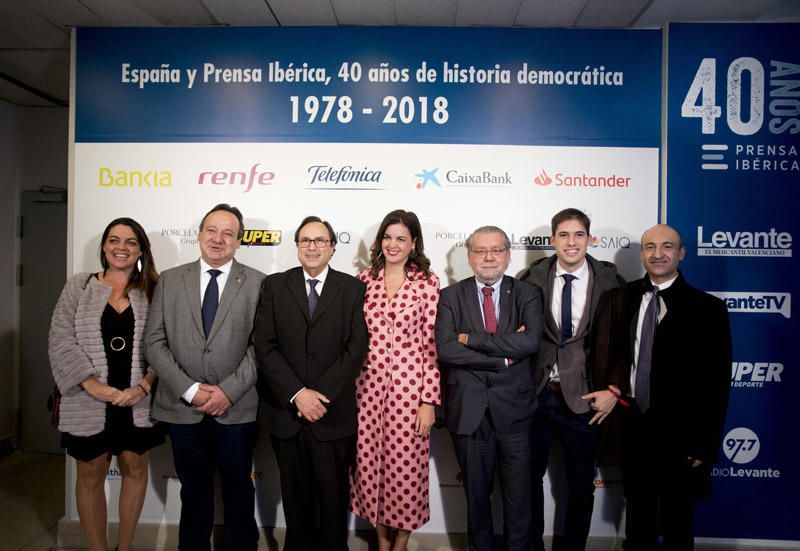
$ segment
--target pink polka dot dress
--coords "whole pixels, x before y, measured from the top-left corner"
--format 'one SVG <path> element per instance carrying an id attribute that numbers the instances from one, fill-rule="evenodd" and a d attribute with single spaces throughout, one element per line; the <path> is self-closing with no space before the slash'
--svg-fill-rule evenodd
<path id="1" fill-rule="evenodd" d="M 405 530 L 415 530 L 429 521 L 429 467 L 430 435 L 419 437 L 414 435 L 415 418 L 421 403 L 440 404 L 440 382 L 434 337 L 434 328 L 439 292 L 439 279 L 433 274 L 427 279 L 419 271 L 410 271 L 404 283 L 391 300 L 387 300 L 383 270 L 374 281 L 366 270 L 358 276 L 367 285 L 364 308 L 369 334 L 369 351 L 356 385 L 358 416 L 357 457 L 356 466 L 351 473 L 351 511 L 374 525 L 378 523 Z"/>

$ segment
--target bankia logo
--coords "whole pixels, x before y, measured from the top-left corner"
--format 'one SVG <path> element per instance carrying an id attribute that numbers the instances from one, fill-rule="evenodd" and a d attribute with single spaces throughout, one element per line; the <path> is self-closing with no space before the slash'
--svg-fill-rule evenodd
<path id="1" fill-rule="evenodd" d="M 747 292 L 709 291 L 710 294 L 723 300 L 729 312 L 740 313 L 768 313 L 780 314 L 787 318 L 791 318 L 791 294 L 779 292 Z"/>
<path id="2" fill-rule="evenodd" d="M 281 230 L 257 229 L 246 229 L 242 238 L 242 245 L 249 246 L 277 246 L 281 244 L 282 234 Z"/>
<path id="3" fill-rule="evenodd" d="M 255 163 L 248 169 L 244 171 L 204 171 L 200 173 L 197 180 L 197 184 L 201 186 L 229 186 L 245 193 L 249 192 L 254 188 L 262 188 L 273 184 L 276 177 L 276 173 L 269 170 L 261 170 L 261 163 Z"/>
<path id="4" fill-rule="evenodd" d="M 581 172 L 574 172 L 568 173 L 557 171 L 554 172 L 543 169 L 533 178 L 533 183 L 541 187 L 548 187 L 546 186 L 573 188 L 611 188 L 618 189 L 629 188 L 632 184 L 632 177 L 620 175 L 615 173 L 607 174 L 600 174 Z"/>
<path id="5" fill-rule="evenodd" d="M 118 187 L 141 188 L 158 188 L 171 187 L 173 177 L 171 171 L 148 168 L 144 169 L 123 170 L 119 170 L 108 167 L 100 167 L 99 172 L 98 185 L 105 188 Z"/>
<path id="6" fill-rule="evenodd" d="M 759 257 L 792 257 L 792 235 L 788 232 L 778 232 L 775 228 L 771 228 L 767 231 L 749 231 L 709 230 L 699 225 L 697 229 L 698 256 L 736 256 Z"/>
<path id="7" fill-rule="evenodd" d="M 712 476 L 726 478 L 781 478 L 780 470 L 770 467 L 765 468 L 745 467 L 739 467 L 735 465 L 746 465 L 754 461 L 758 456 L 761 450 L 761 442 L 756 432 L 746 427 L 738 427 L 728 431 L 723 440 L 722 445 L 725 456 L 734 465 L 726 467 L 716 466 L 712 468 Z"/>
<path id="8" fill-rule="evenodd" d="M 351 190 L 380 190 L 384 189 L 381 183 L 383 172 L 369 167 L 354 168 L 350 165 L 335 166 L 331 165 L 316 164 L 308 167 L 307 172 L 310 178 L 306 189 L 328 189 Z"/>
<path id="9" fill-rule="evenodd" d="M 779 383 L 782 381 L 781 376 L 784 370 L 784 364 L 776 362 L 732 362 L 731 383 L 731 388 L 762 388 L 771 383 Z"/>

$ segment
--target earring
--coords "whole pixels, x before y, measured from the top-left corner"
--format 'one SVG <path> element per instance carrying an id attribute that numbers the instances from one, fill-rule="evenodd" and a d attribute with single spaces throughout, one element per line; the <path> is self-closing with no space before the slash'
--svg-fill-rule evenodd
<path id="1" fill-rule="evenodd" d="M 137 265 L 137 269 L 140 273 L 142 270 L 142 265 L 141 256 L 137 261 L 136 267 Z"/>

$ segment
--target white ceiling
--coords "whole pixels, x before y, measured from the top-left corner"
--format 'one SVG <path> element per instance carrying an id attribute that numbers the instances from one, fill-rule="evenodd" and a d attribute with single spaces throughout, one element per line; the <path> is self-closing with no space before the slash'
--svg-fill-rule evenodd
<path id="1" fill-rule="evenodd" d="M 657 28 L 668 22 L 710 21 L 765 22 L 800 22 L 800 0 L 258 0 L 0 0 L 0 100 L 23 106 L 43 106 L 66 105 L 69 97 L 69 36 L 71 28 L 77 26 L 324 26 L 351 25 L 402 26 L 458 26 L 599 28 Z"/>

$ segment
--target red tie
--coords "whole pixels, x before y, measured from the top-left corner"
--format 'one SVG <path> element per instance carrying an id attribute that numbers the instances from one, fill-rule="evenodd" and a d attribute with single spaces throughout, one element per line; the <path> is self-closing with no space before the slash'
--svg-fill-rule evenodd
<path id="1" fill-rule="evenodd" d="M 483 301 L 483 310 L 486 332 L 491 334 L 497 332 L 497 322 L 494 305 L 492 298 L 493 291 L 493 287 L 484 287 L 482 290 L 484 296 Z"/>

